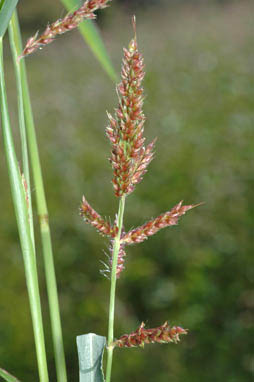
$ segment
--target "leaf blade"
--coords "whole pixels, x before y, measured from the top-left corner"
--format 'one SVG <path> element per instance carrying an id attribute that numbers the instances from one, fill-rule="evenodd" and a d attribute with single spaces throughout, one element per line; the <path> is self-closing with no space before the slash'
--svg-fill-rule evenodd
<path id="1" fill-rule="evenodd" d="M 3 379 L 4 378 L 5 381 L 10 382 L 20 382 L 17 378 L 12 375 L 5 370 L 1 368 L 0 369 L 0 375 Z"/>
<path id="2" fill-rule="evenodd" d="M 77 342 L 79 362 L 79 370 L 80 382 L 104 382 L 104 377 L 102 367 L 102 362 L 104 349 L 106 342 L 106 338 L 102 336 L 99 336 L 93 333 L 89 333 L 89 334 L 77 336 Z"/>
<path id="3" fill-rule="evenodd" d="M 0 3 L 0 37 L 2 37 L 5 33 L 7 28 L 13 12 L 18 2 L 18 0 L 5 0 Z"/>
<path id="4" fill-rule="evenodd" d="M 118 77 L 112 63 L 99 31 L 94 22 L 90 20 L 85 20 L 79 25 L 79 29 L 81 34 L 95 56 L 98 60 L 105 71 L 114 82 L 118 81 Z M 73 7 L 74 8 L 80 5 L 80 2 L 76 0 L 61 0 L 65 7 L 69 11 L 73 11 Z"/>

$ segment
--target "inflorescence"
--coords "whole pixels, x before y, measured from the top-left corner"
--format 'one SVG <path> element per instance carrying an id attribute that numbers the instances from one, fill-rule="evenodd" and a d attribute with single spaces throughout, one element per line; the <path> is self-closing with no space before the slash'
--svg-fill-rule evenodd
<path id="1" fill-rule="evenodd" d="M 34 36 L 29 38 L 23 51 L 19 58 L 20 59 L 32 53 L 38 49 L 50 43 L 55 39 L 57 35 L 63 34 L 74 29 L 85 19 L 96 19 L 95 10 L 106 8 L 111 0 L 86 0 L 81 7 L 72 13 L 68 13 L 63 19 L 59 19 L 53 23 L 47 26 L 47 27 L 40 37 L 38 37 L 38 31 Z"/>
<path id="2" fill-rule="evenodd" d="M 135 332 L 121 336 L 120 338 L 112 343 L 112 347 L 121 347 L 119 348 L 128 347 L 126 348 L 135 347 L 144 347 L 145 344 L 156 343 L 176 343 L 180 341 L 179 335 L 187 334 L 187 330 L 177 326 L 170 327 L 169 323 L 167 321 L 162 325 L 155 328 L 146 329 L 143 321 L 140 326 Z"/>
<path id="3" fill-rule="evenodd" d="M 144 67 L 142 55 L 138 51 L 136 32 L 135 17 L 133 23 L 135 34 L 129 45 L 128 49 L 124 49 L 124 55 L 121 74 L 121 81 L 117 88 L 117 92 L 119 103 L 115 113 L 115 117 L 108 113 L 109 120 L 109 124 L 106 128 L 106 134 L 110 141 L 112 148 L 110 160 L 113 170 L 113 184 L 114 192 L 117 197 L 128 196 L 134 189 L 136 184 L 141 181 L 146 171 L 149 164 L 153 158 L 153 150 L 155 139 L 145 147 L 145 138 L 143 137 L 145 117 L 142 110 L 143 102 L 143 94 L 142 81 L 144 77 Z M 195 207 L 195 205 L 182 205 L 182 201 L 170 210 L 149 221 L 141 226 L 133 229 L 126 233 L 122 230 L 120 237 L 120 248 L 118 256 L 117 271 L 117 278 L 119 278 L 124 268 L 125 254 L 125 246 L 140 243 L 163 228 L 177 224 L 179 218 L 189 210 Z M 94 210 L 87 201 L 84 196 L 80 210 L 85 221 L 95 227 L 101 235 L 108 236 L 110 240 L 109 253 L 109 264 L 107 269 L 101 272 L 106 275 L 111 270 L 112 264 L 112 252 L 114 239 L 118 233 L 118 229 L 115 223 L 112 225 Z"/>

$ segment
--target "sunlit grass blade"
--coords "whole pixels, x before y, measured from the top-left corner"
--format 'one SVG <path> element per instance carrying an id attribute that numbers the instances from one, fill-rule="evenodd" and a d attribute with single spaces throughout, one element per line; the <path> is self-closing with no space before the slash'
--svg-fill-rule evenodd
<path id="1" fill-rule="evenodd" d="M 6 92 L 4 75 L 3 54 L 3 42 L 1 37 L 0 40 L 0 94 L 1 108 L 2 126 L 4 147 L 8 170 L 14 207 L 16 216 L 25 269 L 26 280 L 33 326 L 40 382 L 48 382 L 48 376 L 45 345 L 42 318 L 37 271 L 34 248 L 31 237 L 25 193 L 15 151 L 9 117 Z"/>
<path id="2" fill-rule="evenodd" d="M 67 377 L 64 350 L 61 324 L 57 288 L 50 231 L 48 217 L 48 213 L 43 181 L 40 161 L 32 110 L 26 72 L 25 61 L 21 59 L 20 64 L 21 85 L 22 87 L 24 110 L 27 136 L 28 140 L 28 145 L 35 189 L 35 193 L 37 205 L 37 209 L 39 218 L 42 243 L 43 249 L 43 254 L 49 303 L 50 316 L 52 332 L 52 337 L 54 349 L 57 375 L 57 381 L 62 382 L 67 382 Z M 21 37 L 17 15 L 16 13 L 13 18 L 13 26 L 15 37 L 15 44 L 16 54 L 19 55 L 22 51 Z"/>
<path id="3" fill-rule="evenodd" d="M 0 2 L 0 37 L 2 37 L 5 33 L 7 28 L 13 12 L 18 2 L 18 0 L 3 0 L 1 1 Z"/>
<path id="4" fill-rule="evenodd" d="M 10 382 L 20 382 L 17 378 L 12 375 L 5 370 L 1 368 L 0 369 L 0 377 L 2 377 L 5 381 Z"/>
<path id="5" fill-rule="evenodd" d="M 106 48 L 103 41 L 101 37 L 98 29 L 93 21 L 89 20 L 85 20 L 79 25 L 79 29 L 81 34 L 92 51 L 95 56 L 98 60 L 106 72 L 114 82 L 117 82 L 118 77 L 112 63 Z M 61 0 L 64 5 L 68 11 L 72 11 L 81 4 L 78 0 Z"/>
<path id="6" fill-rule="evenodd" d="M 15 10 L 11 19 L 9 26 L 9 37 L 13 59 L 16 77 L 17 88 L 18 104 L 19 124 L 21 140 L 22 156 L 22 172 L 23 172 L 26 191 L 26 196 L 28 205 L 29 217 L 29 222 L 31 234 L 32 242 L 35 247 L 34 239 L 34 235 L 33 216 L 31 195 L 30 178 L 29 163 L 26 132 L 24 112 L 23 97 L 22 89 L 21 76 L 20 64 L 18 61 L 18 47 L 21 45 L 17 28 L 15 28 L 16 23 L 15 22 L 17 15 Z"/>

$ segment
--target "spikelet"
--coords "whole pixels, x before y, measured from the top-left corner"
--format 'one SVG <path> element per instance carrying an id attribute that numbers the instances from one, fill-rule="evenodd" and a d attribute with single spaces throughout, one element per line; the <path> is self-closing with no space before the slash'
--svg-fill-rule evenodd
<path id="1" fill-rule="evenodd" d="M 143 94 L 142 81 L 144 77 L 144 68 L 142 55 L 139 53 L 137 43 L 135 18 L 133 18 L 133 25 L 135 34 L 129 45 L 128 50 L 124 48 L 124 55 L 121 74 L 122 81 L 117 87 L 117 92 L 119 100 L 119 104 L 114 117 L 108 113 L 109 125 L 106 129 L 106 134 L 110 141 L 112 146 L 112 150 L 110 160 L 113 170 L 113 184 L 115 195 L 119 197 L 130 194 L 134 189 L 135 185 L 141 181 L 146 171 L 149 164 L 153 158 L 153 148 L 155 140 L 146 147 L 144 145 L 145 139 L 143 136 L 145 117 L 142 110 L 143 102 Z"/>
<path id="2" fill-rule="evenodd" d="M 45 30 L 38 39 L 38 31 L 34 36 L 29 38 L 24 49 L 22 53 L 19 57 L 19 60 L 24 57 L 32 53 L 38 49 L 50 43 L 54 40 L 56 36 L 76 28 L 84 19 L 94 19 L 97 17 L 94 13 L 96 10 L 105 8 L 111 0 L 86 0 L 82 6 L 73 13 L 69 13 L 62 19 L 60 19 L 53 23 L 47 26 Z"/>
<path id="3" fill-rule="evenodd" d="M 111 227 L 110 223 L 103 219 L 90 205 L 87 201 L 85 197 L 83 195 L 82 203 L 80 209 L 80 213 L 82 217 L 83 217 L 85 221 L 97 229 L 100 234 L 104 236 L 108 236 L 114 238 L 117 233 L 117 228 L 115 225 Z"/>
<path id="4" fill-rule="evenodd" d="M 127 244 L 131 244 L 140 243 L 147 239 L 148 237 L 153 235 L 161 229 L 169 226 L 176 225 L 180 216 L 184 215 L 187 211 L 197 206 L 198 205 L 182 205 L 183 200 L 174 207 L 171 210 L 160 215 L 156 218 L 151 220 L 143 225 L 132 230 L 125 234 L 122 238 L 122 243 Z"/>
<path id="5" fill-rule="evenodd" d="M 145 344 L 156 343 L 176 343 L 180 341 L 179 336 L 183 334 L 187 334 L 187 330 L 177 326 L 170 327 L 167 321 L 164 324 L 156 328 L 145 329 L 145 325 L 143 322 L 140 326 L 135 332 L 121 336 L 120 338 L 112 343 L 112 347 L 144 347 Z"/>

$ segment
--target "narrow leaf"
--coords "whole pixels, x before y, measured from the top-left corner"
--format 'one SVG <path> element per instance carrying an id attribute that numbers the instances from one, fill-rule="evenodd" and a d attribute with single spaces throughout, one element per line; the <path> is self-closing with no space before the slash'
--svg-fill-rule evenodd
<path id="1" fill-rule="evenodd" d="M 18 0 L 2 0 L 0 4 L 0 37 L 2 37 L 4 35 L 7 28 L 13 12 L 18 2 Z"/>
<path id="2" fill-rule="evenodd" d="M 25 64 L 25 60 L 20 60 L 20 73 L 23 96 L 25 117 L 29 150 L 35 188 L 35 194 L 37 205 L 37 210 L 39 219 L 43 254 L 45 268 L 47 291 L 48 289 L 49 308 L 52 332 L 52 338 L 54 349 L 55 359 L 56 365 L 57 381 L 66 382 L 67 377 L 63 341 L 59 305 L 53 253 L 50 230 L 47 205 L 44 188 L 37 140 L 29 91 Z M 17 15 L 15 12 L 13 19 L 13 26 L 15 31 L 18 53 L 22 52 L 20 28 Z"/>
<path id="3" fill-rule="evenodd" d="M 9 24 L 9 39 L 13 58 L 13 62 L 15 70 L 17 90 L 18 105 L 19 125 L 20 134 L 21 140 L 22 162 L 22 166 L 23 176 L 22 180 L 25 188 L 26 197 L 28 208 L 29 222 L 31 234 L 33 245 L 35 247 L 34 235 L 33 218 L 32 203 L 30 181 L 30 174 L 28 153 L 27 142 L 27 136 L 25 124 L 24 105 L 22 87 L 22 78 L 21 65 L 25 64 L 18 62 L 18 57 L 22 50 L 22 46 L 21 37 L 18 29 L 17 20 L 17 14 L 16 10 L 15 10 Z"/>
<path id="4" fill-rule="evenodd" d="M 4 75 L 3 54 L 3 38 L 0 36 L 0 100 L 2 123 L 3 140 L 7 165 L 11 187 L 12 196 L 20 238 L 20 242 L 23 256 L 28 293 L 34 333 L 38 365 L 39 376 L 41 381 L 48 382 L 48 376 L 45 345 L 42 318 L 37 270 L 36 263 L 35 251 L 33 246 L 29 224 L 28 213 L 24 189 L 16 155 L 13 139 L 8 109 Z"/>
<path id="5" fill-rule="evenodd" d="M 79 29 L 81 34 L 95 56 L 111 79 L 115 82 L 119 79 L 118 78 L 112 63 L 98 29 L 93 21 L 89 20 L 85 20 L 79 25 Z M 61 0 L 65 7 L 69 11 L 73 11 L 74 8 L 80 5 L 80 1 L 76 0 Z"/>
<path id="6" fill-rule="evenodd" d="M 17 378 L 10 374 L 6 371 L 4 369 L 0 368 L 0 375 L 3 379 L 4 378 L 5 381 L 10 382 L 20 382 Z"/>
<path id="7" fill-rule="evenodd" d="M 104 377 L 103 373 L 102 366 L 103 353 L 106 342 L 106 338 L 92 333 L 84 335 L 77 336 L 77 342 L 79 361 L 79 373 L 80 377 L 79 382 L 104 382 Z"/>

